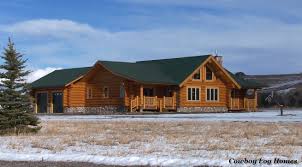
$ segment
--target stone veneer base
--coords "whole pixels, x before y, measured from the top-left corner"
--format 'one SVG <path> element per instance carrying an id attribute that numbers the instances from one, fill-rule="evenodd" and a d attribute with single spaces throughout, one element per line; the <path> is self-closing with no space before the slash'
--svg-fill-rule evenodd
<path id="1" fill-rule="evenodd" d="M 215 112 L 219 113 L 228 112 L 228 108 L 226 107 L 179 107 L 177 110 L 177 112 Z"/>
<path id="2" fill-rule="evenodd" d="M 64 113 L 69 114 L 110 114 L 114 114 L 127 111 L 127 108 L 126 108 L 122 106 L 103 106 L 101 107 L 68 107 L 64 109 Z M 219 113 L 228 112 L 228 108 L 226 107 L 178 107 L 177 110 L 177 112 L 189 112 L 187 113 L 194 112 L 206 112 L 204 113 L 210 112 L 214 112 Z"/>
<path id="3" fill-rule="evenodd" d="M 64 113 L 71 114 L 110 114 L 120 112 L 124 112 L 126 111 L 125 107 L 119 106 L 103 106 L 101 107 L 67 107 L 64 109 Z"/>

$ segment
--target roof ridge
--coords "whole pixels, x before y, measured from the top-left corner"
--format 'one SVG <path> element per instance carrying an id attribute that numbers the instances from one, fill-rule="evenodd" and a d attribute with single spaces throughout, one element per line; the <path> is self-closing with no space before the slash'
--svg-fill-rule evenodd
<path id="1" fill-rule="evenodd" d="M 104 62 L 117 63 L 126 63 L 133 64 L 136 62 L 132 62 L 120 61 L 115 61 L 101 60 L 96 61 L 99 62 Z"/>
<path id="2" fill-rule="evenodd" d="M 137 61 L 135 63 L 149 62 L 158 61 L 171 60 L 180 59 L 191 58 L 202 57 L 211 56 L 211 54 L 207 54 L 209 55 L 201 55 L 193 56 L 179 57 L 170 58 L 158 59 L 149 60 Z"/>
<path id="3" fill-rule="evenodd" d="M 156 59 L 146 60 L 131 62 L 123 61 L 119 61 L 103 60 L 98 60 L 98 62 L 104 62 L 119 63 L 126 63 L 133 64 L 145 62 L 159 61 L 168 60 L 182 59 L 189 58 L 193 58 L 202 57 L 211 56 L 211 54 L 206 54 L 208 55 L 201 55 L 193 56 L 177 57 L 172 58 Z"/>
<path id="4" fill-rule="evenodd" d="M 54 71 L 58 71 L 69 70 L 84 69 L 85 68 L 90 68 L 93 66 L 90 66 L 86 67 L 80 67 L 70 68 L 66 68 L 54 70 Z"/>

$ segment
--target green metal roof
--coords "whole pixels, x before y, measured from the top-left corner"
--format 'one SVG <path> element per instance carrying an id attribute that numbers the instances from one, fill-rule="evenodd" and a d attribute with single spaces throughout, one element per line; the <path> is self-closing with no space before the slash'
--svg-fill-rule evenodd
<path id="1" fill-rule="evenodd" d="M 211 55 L 207 55 L 203 56 L 185 57 L 180 58 L 166 59 L 157 60 L 141 61 L 133 63 L 118 62 L 106 61 L 97 61 L 107 69 L 114 73 L 127 78 L 143 83 L 160 84 L 178 85 L 185 80 L 187 76 L 191 74 L 197 67 L 207 59 Z"/>
<path id="2" fill-rule="evenodd" d="M 49 74 L 31 83 L 31 87 L 34 88 L 50 88 L 63 87 L 67 84 L 81 76 L 87 73 L 91 67 L 85 67 L 81 68 L 76 68 L 68 69 L 56 70 Z"/>
<path id="3" fill-rule="evenodd" d="M 143 83 L 150 84 L 160 84 L 175 85 L 179 85 L 201 64 L 211 56 L 209 55 L 205 55 L 203 56 L 183 57 L 179 58 L 165 59 L 144 61 L 132 62 L 124 62 L 102 61 L 97 62 L 113 73 L 120 76 Z M 57 70 L 43 77 L 36 81 L 31 84 L 32 88 L 47 88 L 62 87 L 81 76 L 86 74 L 92 67 L 85 67 L 83 68 L 75 68 L 69 69 Z M 234 79 L 244 88 L 258 88 L 259 85 L 252 82 L 237 78 L 236 76 L 229 72 Z"/>
<path id="4" fill-rule="evenodd" d="M 225 69 L 241 87 L 241 88 L 246 89 L 259 89 L 264 87 L 265 86 L 255 81 L 249 80 L 242 78 L 238 77 L 229 71 Z"/>

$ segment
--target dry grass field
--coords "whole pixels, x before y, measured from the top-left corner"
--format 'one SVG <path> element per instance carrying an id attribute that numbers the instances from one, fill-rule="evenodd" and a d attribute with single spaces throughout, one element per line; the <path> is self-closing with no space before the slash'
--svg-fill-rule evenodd
<path id="1" fill-rule="evenodd" d="M 43 128 L 38 134 L 32 135 L 8 136 L 0 137 L 1 145 L 1 150 L 12 150 L 18 153 L 63 154 L 77 153 L 110 157 L 125 157 L 129 156 L 142 157 L 170 157 L 184 159 L 200 159 L 213 160 L 214 164 L 222 164 L 214 161 L 228 162 L 229 158 L 242 158 L 281 157 L 289 159 L 299 159 L 301 162 L 302 148 L 302 123 L 270 123 L 248 122 L 226 122 L 176 121 L 156 121 L 158 122 L 146 121 L 67 121 L 42 121 Z"/>

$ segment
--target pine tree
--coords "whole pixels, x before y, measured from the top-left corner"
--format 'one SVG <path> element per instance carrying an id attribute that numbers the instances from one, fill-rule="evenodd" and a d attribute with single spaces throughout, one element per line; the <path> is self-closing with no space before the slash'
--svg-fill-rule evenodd
<path id="1" fill-rule="evenodd" d="M 25 64 L 27 60 L 23 60 L 23 55 L 17 52 L 12 41 L 9 38 L 7 48 L 4 48 L 4 52 L 1 57 L 4 61 L 2 65 L 0 65 L 0 128 L 0 134 L 11 133 L 20 134 L 18 133 L 36 132 L 42 127 L 38 126 L 39 120 L 33 113 L 32 101 L 29 90 L 29 86 L 26 82 L 25 78 L 30 72 L 25 69 L 26 65 Z"/>

